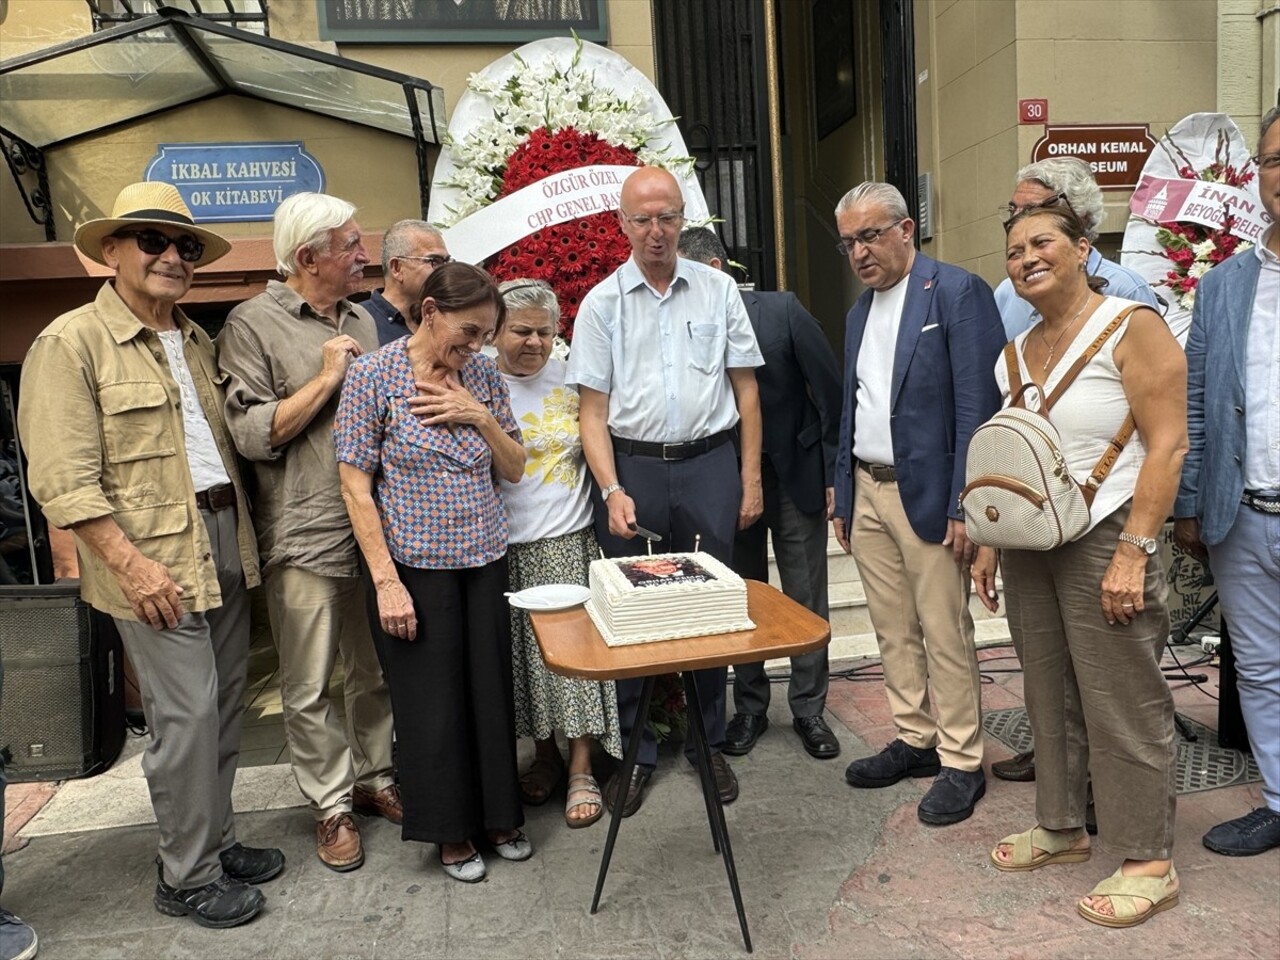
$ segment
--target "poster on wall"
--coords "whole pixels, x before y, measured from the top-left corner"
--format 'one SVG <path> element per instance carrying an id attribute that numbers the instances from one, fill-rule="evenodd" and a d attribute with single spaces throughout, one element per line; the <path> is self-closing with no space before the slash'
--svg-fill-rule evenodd
<path id="1" fill-rule="evenodd" d="M 607 43 L 606 0 L 318 0 L 319 38 L 341 42 L 382 43 L 458 43 L 519 42 L 575 34 L 581 39 Z"/>
<path id="2" fill-rule="evenodd" d="M 316 158 L 307 152 L 300 141 L 238 143 L 216 142 L 157 144 L 157 152 L 144 169 L 143 180 L 168 182 L 176 186 L 191 211 L 195 222 L 240 222 L 269 221 L 285 198 L 299 192 L 324 192 L 325 174 Z"/>

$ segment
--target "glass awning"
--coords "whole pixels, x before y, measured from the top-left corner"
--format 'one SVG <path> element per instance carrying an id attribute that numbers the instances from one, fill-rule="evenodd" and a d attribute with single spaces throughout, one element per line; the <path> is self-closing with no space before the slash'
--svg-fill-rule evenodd
<path id="1" fill-rule="evenodd" d="M 425 80 L 244 31 L 168 8 L 165 12 L 0 63 L 0 132 L 39 150 L 178 106 L 222 94 L 236 94 L 280 104 L 413 138 L 418 144 L 439 143 L 446 126 L 443 91 Z"/>

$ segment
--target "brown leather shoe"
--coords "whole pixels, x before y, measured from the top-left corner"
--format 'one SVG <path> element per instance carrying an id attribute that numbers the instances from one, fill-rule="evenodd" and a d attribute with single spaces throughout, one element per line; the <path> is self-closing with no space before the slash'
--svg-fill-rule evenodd
<path id="1" fill-rule="evenodd" d="M 1009 781 L 1022 782 L 1030 782 L 1035 780 L 1035 771 L 1034 750 L 1018 754 L 1007 760 L 998 761 L 992 764 L 992 773 L 998 778 Z"/>
<path id="2" fill-rule="evenodd" d="M 739 785 L 735 774 L 727 760 L 722 753 L 714 753 L 711 758 L 711 766 L 718 795 L 723 804 L 731 803 L 737 799 L 739 794 Z"/>
<path id="3" fill-rule="evenodd" d="M 358 785 L 353 789 L 353 807 L 355 812 L 369 816 L 381 816 L 395 824 L 401 824 L 403 820 L 403 810 L 398 785 L 392 784 L 376 792 L 372 792 Z"/>
<path id="4" fill-rule="evenodd" d="M 340 813 L 317 823 L 317 855 L 324 865 L 337 872 L 345 872 L 355 870 L 363 864 L 364 858 L 360 834 L 357 824 L 349 813 Z"/>

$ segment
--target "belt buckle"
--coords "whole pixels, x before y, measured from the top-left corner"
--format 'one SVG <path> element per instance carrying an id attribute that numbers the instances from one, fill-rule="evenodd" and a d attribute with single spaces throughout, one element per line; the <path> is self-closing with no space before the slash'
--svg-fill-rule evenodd
<path id="1" fill-rule="evenodd" d="M 671 462 L 680 460 L 682 457 L 678 455 L 668 455 L 668 448 L 679 448 L 684 445 L 680 443 L 668 443 L 664 442 L 662 445 L 662 458 L 664 462 Z"/>

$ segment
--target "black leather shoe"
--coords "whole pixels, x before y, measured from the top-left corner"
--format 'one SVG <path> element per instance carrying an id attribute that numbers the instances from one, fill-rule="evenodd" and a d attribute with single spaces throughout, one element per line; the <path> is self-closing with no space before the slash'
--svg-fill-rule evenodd
<path id="1" fill-rule="evenodd" d="M 634 768 L 627 790 L 622 812 L 624 818 L 632 815 L 642 806 L 644 791 L 653 773 L 653 767 L 637 764 Z M 610 777 L 605 789 L 605 801 L 609 812 L 613 811 L 621 785 L 621 768 Z"/>
<path id="2" fill-rule="evenodd" d="M 743 756 L 750 752 L 761 735 L 768 729 L 769 723 L 767 716 L 735 713 L 726 729 L 723 752 L 731 756 Z"/>
<path id="3" fill-rule="evenodd" d="M 1034 750 L 1020 753 L 1009 759 L 996 762 L 992 764 L 992 772 L 998 778 L 1009 781 L 1022 782 L 1030 782 L 1035 780 L 1035 771 Z"/>
<path id="4" fill-rule="evenodd" d="M 799 735 L 806 750 L 811 756 L 820 759 L 833 759 L 839 756 L 840 748 L 838 740 L 821 715 L 812 717 L 799 717 L 793 719 L 793 727 Z"/>
<path id="5" fill-rule="evenodd" d="M 971 816 L 977 801 L 985 794 L 985 775 L 981 769 L 969 772 L 947 767 L 942 767 L 935 781 L 918 806 L 918 816 L 921 821 L 935 825 L 945 825 L 957 823 Z"/>
<path id="6" fill-rule="evenodd" d="M 722 753 L 716 753 L 711 756 L 711 766 L 718 795 L 722 804 L 732 803 L 739 797 L 739 787 L 736 775 Z"/>
<path id="7" fill-rule="evenodd" d="M 1244 816 L 1219 824 L 1210 830 L 1202 839 L 1203 846 L 1215 852 L 1227 856 L 1251 856 L 1260 854 L 1280 845 L 1280 814 L 1260 806 Z"/>
<path id="8" fill-rule="evenodd" d="M 169 916 L 190 916 L 199 925 L 211 928 L 230 928 L 249 922 L 260 912 L 265 903 L 265 896 L 258 890 L 224 874 L 217 879 L 198 888 L 180 889 L 168 885 L 161 875 L 156 888 L 154 903 L 158 911 Z"/>
<path id="9" fill-rule="evenodd" d="M 256 884 L 268 881 L 276 877 L 283 871 L 285 864 L 285 856 L 281 850 L 273 848 L 258 848 L 248 847 L 238 842 L 220 853 L 220 859 L 224 872 L 233 880 L 248 884 Z"/>
<path id="10" fill-rule="evenodd" d="M 910 747 L 903 740 L 895 739 L 878 754 L 854 761 L 846 768 L 845 779 L 852 786 L 862 788 L 876 788 L 889 786 L 906 777 L 922 778 L 938 776 L 941 767 L 936 748 L 918 749 Z"/>

